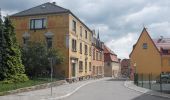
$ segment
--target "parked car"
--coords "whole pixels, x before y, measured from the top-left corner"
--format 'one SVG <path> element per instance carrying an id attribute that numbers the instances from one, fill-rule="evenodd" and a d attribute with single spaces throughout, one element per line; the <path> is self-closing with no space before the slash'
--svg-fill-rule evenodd
<path id="1" fill-rule="evenodd" d="M 169 83 L 170 81 L 170 74 L 161 74 L 161 79 L 162 83 Z"/>

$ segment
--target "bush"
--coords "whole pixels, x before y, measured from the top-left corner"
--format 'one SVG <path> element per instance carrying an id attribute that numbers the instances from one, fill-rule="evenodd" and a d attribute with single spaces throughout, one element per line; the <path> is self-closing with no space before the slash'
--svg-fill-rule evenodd
<path id="1" fill-rule="evenodd" d="M 10 83 L 14 83 L 25 82 L 29 80 L 27 76 L 25 75 L 27 74 L 17 74 L 17 75 L 9 77 L 9 78 L 3 81 L 3 83 L 8 83 L 6 84 Z"/>
<path id="2" fill-rule="evenodd" d="M 64 58 L 63 57 L 58 50 L 54 49 L 53 48 L 49 49 L 47 47 L 44 43 L 36 42 L 29 42 L 26 46 L 22 47 L 22 61 L 25 67 L 26 73 L 29 77 L 46 76 L 44 75 L 49 76 L 50 72 L 50 62 L 48 58 L 53 58 L 53 60 L 56 60 L 52 63 L 55 64 L 60 64 L 62 63 Z"/>

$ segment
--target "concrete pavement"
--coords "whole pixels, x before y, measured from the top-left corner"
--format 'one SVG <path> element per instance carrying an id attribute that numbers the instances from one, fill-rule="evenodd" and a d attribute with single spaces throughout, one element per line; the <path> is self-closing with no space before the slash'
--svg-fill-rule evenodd
<path id="1" fill-rule="evenodd" d="M 80 88 L 90 83 L 92 83 L 98 81 L 108 79 L 106 78 L 101 78 L 103 79 L 89 80 L 77 82 L 70 84 L 66 84 L 59 86 L 54 87 L 52 88 L 53 92 L 51 97 L 51 88 L 49 88 L 38 90 L 26 92 L 10 95 L 2 96 L 0 96 L 0 100 L 55 100 L 64 98 L 68 96 L 69 96 L 75 92 Z"/>
<path id="2" fill-rule="evenodd" d="M 125 80 L 121 79 L 103 78 L 104 79 L 92 80 L 82 81 L 75 83 L 71 84 L 67 84 L 55 87 L 53 87 L 53 94 L 51 97 L 50 92 L 50 88 L 39 90 L 21 93 L 13 95 L 4 96 L 0 96 L 0 100 L 59 100 L 57 99 L 64 100 L 168 100 L 170 99 L 161 97 L 153 96 L 147 94 L 136 91 L 135 91 L 124 86 L 124 84 Z"/>
<path id="3" fill-rule="evenodd" d="M 125 81 L 124 86 L 128 88 L 142 93 L 150 95 L 162 97 L 169 98 L 170 100 L 170 94 L 167 94 L 155 91 L 148 89 L 136 86 L 137 85 L 134 85 L 133 81 Z"/>
<path id="4" fill-rule="evenodd" d="M 139 92 L 129 89 L 124 86 L 124 80 L 112 79 L 107 79 L 109 80 L 104 80 L 89 84 L 85 86 L 80 89 L 75 93 L 67 98 L 63 99 L 64 100 L 169 100 L 168 98 L 164 98 L 155 96 L 153 96 Z"/>

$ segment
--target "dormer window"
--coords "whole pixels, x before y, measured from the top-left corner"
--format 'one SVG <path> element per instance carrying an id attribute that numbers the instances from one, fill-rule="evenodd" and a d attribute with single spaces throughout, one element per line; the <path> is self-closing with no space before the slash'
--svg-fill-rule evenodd
<path id="1" fill-rule="evenodd" d="M 30 29 L 32 30 L 41 29 L 45 29 L 46 27 L 46 22 L 47 24 L 46 18 L 41 18 L 39 19 L 31 19 L 30 22 Z"/>
<path id="2" fill-rule="evenodd" d="M 143 43 L 143 49 L 147 49 L 148 47 L 147 43 Z"/>

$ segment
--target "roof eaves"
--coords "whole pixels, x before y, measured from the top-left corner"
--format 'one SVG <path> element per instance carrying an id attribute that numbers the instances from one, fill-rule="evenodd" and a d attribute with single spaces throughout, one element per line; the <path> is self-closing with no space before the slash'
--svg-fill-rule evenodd
<path id="1" fill-rule="evenodd" d="M 80 24 L 81 22 L 92 34 L 92 30 L 86 25 L 75 15 L 69 10 L 68 10 L 71 15 L 75 17 L 79 22 L 80 20 Z"/>

